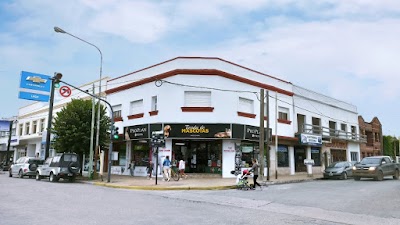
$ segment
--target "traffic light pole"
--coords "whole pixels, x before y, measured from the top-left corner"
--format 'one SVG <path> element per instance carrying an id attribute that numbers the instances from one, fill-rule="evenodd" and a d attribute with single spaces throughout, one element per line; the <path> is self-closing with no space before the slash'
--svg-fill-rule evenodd
<path id="1" fill-rule="evenodd" d="M 79 88 L 64 81 L 60 80 L 58 81 L 61 83 L 63 83 L 74 88 L 95 98 L 106 103 L 109 107 L 111 112 L 111 116 L 110 133 L 110 142 L 109 146 L 108 163 L 108 175 L 107 180 L 108 184 L 110 182 L 111 174 L 111 169 L 112 159 L 111 161 L 113 146 L 113 136 L 114 118 L 114 112 L 112 107 L 110 103 L 103 99 L 98 96 L 91 94 Z M 99 106 L 100 108 L 100 105 Z M 52 107 L 51 108 L 52 110 Z"/>
<path id="2" fill-rule="evenodd" d="M 49 156 L 50 142 L 51 133 L 52 119 L 53 110 L 54 96 L 54 88 L 56 77 L 55 79 L 55 76 L 49 79 L 51 79 L 51 87 L 49 103 L 49 110 L 47 127 L 46 140 L 45 152 L 44 159 L 45 159 Z"/>

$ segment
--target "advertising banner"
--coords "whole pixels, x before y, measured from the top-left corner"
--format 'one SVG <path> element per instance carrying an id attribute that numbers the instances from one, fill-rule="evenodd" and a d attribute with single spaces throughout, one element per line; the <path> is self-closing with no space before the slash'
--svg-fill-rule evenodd
<path id="1" fill-rule="evenodd" d="M 149 124 L 141 124 L 143 125 L 138 125 L 127 127 L 124 128 L 125 132 L 125 138 L 126 140 L 133 139 L 140 139 L 149 138 Z"/>
<path id="2" fill-rule="evenodd" d="M 299 139 L 301 144 L 308 145 L 321 146 L 322 144 L 322 136 L 318 135 L 302 134 L 300 134 L 300 138 Z"/>

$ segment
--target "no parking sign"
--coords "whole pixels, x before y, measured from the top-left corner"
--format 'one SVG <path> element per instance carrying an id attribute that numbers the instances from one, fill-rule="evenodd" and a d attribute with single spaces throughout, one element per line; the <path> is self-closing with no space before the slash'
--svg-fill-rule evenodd
<path id="1" fill-rule="evenodd" d="M 72 91 L 70 88 L 71 87 L 66 86 L 62 86 L 61 88 L 60 86 L 59 92 L 61 96 L 65 97 L 69 97 L 71 95 Z"/>

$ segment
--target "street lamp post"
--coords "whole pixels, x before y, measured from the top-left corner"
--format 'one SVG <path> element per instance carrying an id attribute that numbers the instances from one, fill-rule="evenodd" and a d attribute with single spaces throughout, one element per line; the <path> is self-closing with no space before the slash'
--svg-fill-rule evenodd
<path id="1" fill-rule="evenodd" d="M 54 27 L 54 31 L 58 33 L 60 33 L 67 34 L 75 38 L 92 46 L 96 48 L 100 54 L 100 72 L 99 87 L 99 91 L 98 95 L 100 99 L 101 98 L 101 92 L 102 72 L 102 64 L 103 58 L 101 50 L 95 45 L 87 41 L 69 33 L 58 27 Z M 99 105 L 98 108 L 97 122 L 96 137 L 96 148 L 95 154 L 96 162 L 97 162 L 97 158 L 99 147 L 100 126 L 100 100 L 98 102 Z M 93 160 L 91 158 L 89 163 L 91 164 Z M 91 141 L 93 141 L 93 137 L 91 135 Z M 96 170 L 94 170 L 94 173 L 96 173 Z M 96 164 L 96 169 L 97 167 L 97 163 Z M 90 170 L 89 173 L 90 175 Z"/>

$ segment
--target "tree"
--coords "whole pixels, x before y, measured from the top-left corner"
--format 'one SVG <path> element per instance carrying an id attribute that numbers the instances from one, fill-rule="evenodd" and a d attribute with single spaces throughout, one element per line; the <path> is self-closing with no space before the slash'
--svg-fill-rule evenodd
<path id="1" fill-rule="evenodd" d="M 57 115 L 53 123 L 53 133 L 55 134 L 54 145 L 56 152 L 74 152 L 79 154 L 82 158 L 83 154 L 89 155 L 92 114 L 92 100 L 74 99 L 64 107 Z M 100 116 L 100 127 L 99 144 L 103 146 L 109 143 L 109 137 L 107 133 L 110 125 L 110 118 L 106 114 L 105 106 L 101 105 Z M 95 114 L 95 119 L 97 118 L 98 104 L 96 104 Z M 97 128 L 97 123 L 95 120 L 94 128 L 95 132 Z"/>
<path id="2" fill-rule="evenodd" d="M 399 140 L 396 139 L 398 138 L 391 136 L 383 136 L 383 155 L 391 156 L 394 160 L 394 156 L 398 154 L 395 153 L 398 153 Z"/>

